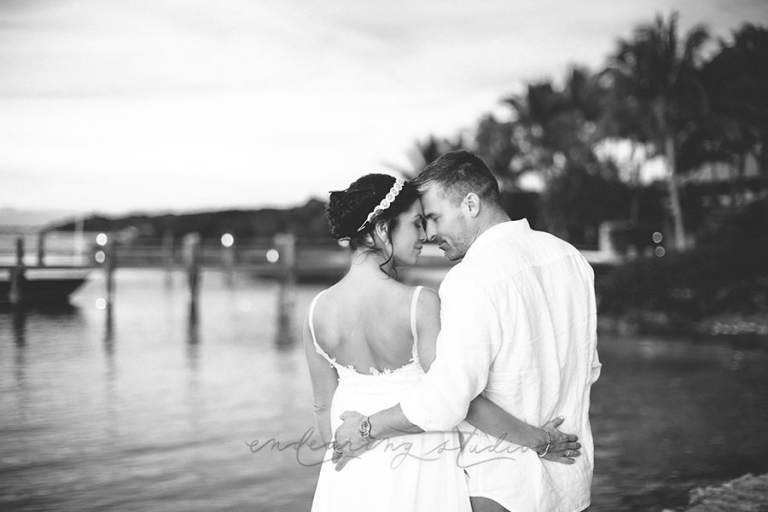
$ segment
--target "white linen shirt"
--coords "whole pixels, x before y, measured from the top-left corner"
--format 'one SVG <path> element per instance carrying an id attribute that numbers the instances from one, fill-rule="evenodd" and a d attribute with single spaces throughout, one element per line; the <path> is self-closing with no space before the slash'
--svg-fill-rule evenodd
<path id="1" fill-rule="evenodd" d="M 588 414 L 591 385 L 597 380 L 601 368 L 596 349 L 596 313 L 593 270 L 575 247 L 549 234 L 532 230 L 525 219 L 497 224 L 481 234 L 468 250 L 463 260 L 449 271 L 440 288 L 442 329 L 437 339 L 435 360 L 426 376 L 400 404 L 407 419 L 426 431 L 450 430 L 460 423 L 462 432 L 475 431 L 464 419 L 471 400 L 481 393 L 506 411 L 532 425 L 539 426 L 558 416 L 566 417 L 560 430 L 578 435 L 582 454 L 572 466 L 541 460 L 535 452 L 477 431 L 458 458 L 468 475 L 470 495 L 490 498 L 511 511 L 577 512 L 589 506 L 593 466 L 593 441 Z"/>

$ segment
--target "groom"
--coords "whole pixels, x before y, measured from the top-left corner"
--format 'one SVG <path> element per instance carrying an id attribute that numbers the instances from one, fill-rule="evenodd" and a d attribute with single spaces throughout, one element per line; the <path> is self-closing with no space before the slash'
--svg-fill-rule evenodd
<path id="1" fill-rule="evenodd" d="M 384 439 L 411 432 L 451 430 L 467 416 L 470 401 L 481 393 L 508 412 L 532 425 L 540 425 L 556 416 L 565 416 L 561 429 L 579 435 L 582 455 L 571 465 L 544 463 L 534 450 L 516 450 L 513 457 L 499 457 L 499 451 L 488 450 L 499 442 L 484 434 L 472 436 L 475 445 L 464 448 L 460 462 L 466 471 L 474 511 L 581 511 L 589 506 L 593 464 L 593 442 L 588 415 L 591 385 L 599 378 L 600 366 L 596 350 L 596 313 L 593 270 L 574 247 L 548 234 L 531 230 L 526 220 L 511 221 L 502 208 L 497 181 L 479 158 L 463 150 L 444 155 L 426 167 L 417 179 L 427 223 L 427 236 L 438 243 L 448 260 L 463 260 L 449 271 L 440 288 L 442 329 L 437 340 L 437 357 L 423 380 L 400 404 L 366 418 L 355 412 L 346 412 L 335 436 L 337 470 L 349 461 L 349 450 L 371 439 Z"/>

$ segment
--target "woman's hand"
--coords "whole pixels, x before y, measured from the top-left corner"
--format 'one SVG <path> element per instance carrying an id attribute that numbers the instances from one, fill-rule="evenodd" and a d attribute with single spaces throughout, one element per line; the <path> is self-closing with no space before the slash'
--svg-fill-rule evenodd
<path id="1" fill-rule="evenodd" d="M 565 464 L 571 464 L 575 463 L 575 457 L 582 455 L 579 450 L 581 446 L 576 435 L 563 433 L 556 428 L 563 423 L 564 418 L 558 417 L 544 424 L 541 428 L 550 433 L 549 448 L 546 453 L 542 458 L 554 462 Z M 546 443 L 536 448 L 537 454 L 542 454 L 546 448 Z"/>

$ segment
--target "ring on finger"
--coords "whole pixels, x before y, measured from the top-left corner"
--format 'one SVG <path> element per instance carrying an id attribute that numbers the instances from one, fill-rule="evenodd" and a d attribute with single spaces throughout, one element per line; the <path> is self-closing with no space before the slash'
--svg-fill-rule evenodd
<path id="1" fill-rule="evenodd" d="M 569 448 L 567 451 L 566 449 L 565 455 L 564 453 L 565 458 L 569 458 L 570 456 L 570 454 L 571 452 Z"/>
<path id="2" fill-rule="evenodd" d="M 341 455 L 343 455 L 343 450 L 341 450 L 335 446 L 333 446 L 333 450 L 336 454 Z"/>

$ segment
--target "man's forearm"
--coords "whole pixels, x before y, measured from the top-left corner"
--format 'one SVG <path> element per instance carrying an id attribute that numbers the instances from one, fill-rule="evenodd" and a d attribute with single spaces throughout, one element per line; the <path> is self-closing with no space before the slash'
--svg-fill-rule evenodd
<path id="1" fill-rule="evenodd" d="M 370 417 L 371 431 L 371 436 L 376 439 L 387 439 L 398 436 L 423 432 L 424 430 L 410 422 L 403 412 L 400 403 L 388 409 L 383 410 L 376 413 Z"/>

